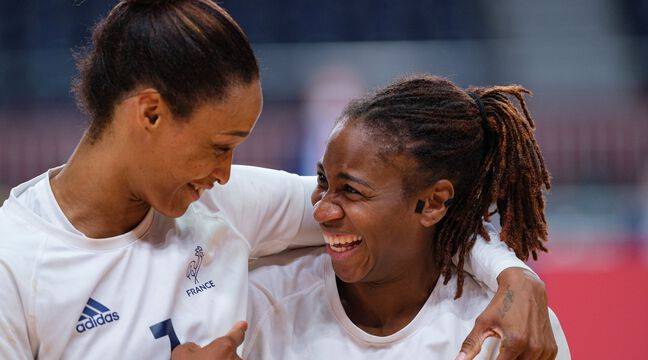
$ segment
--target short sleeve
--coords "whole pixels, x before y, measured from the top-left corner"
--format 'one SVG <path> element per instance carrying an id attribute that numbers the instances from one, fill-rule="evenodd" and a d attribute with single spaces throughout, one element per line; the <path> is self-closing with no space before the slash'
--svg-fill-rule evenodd
<path id="1" fill-rule="evenodd" d="M 0 359 L 34 359 L 31 349 L 27 321 L 20 296 L 18 285 L 7 264 L 0 257 Z"/>
<path id="2" fill-rule="evenodd" d="M 310 193 L 315 188 L 315 177 L 303 177 L 282 171 L 248 166 L 234 165 L 232 169 L 230 180 L 225 186 L 216 186 L 202 195 L 200 202 L 208 211 L 221 213 L 249 243 L 253 257 L 277 253 L 288 248 L 305 246 L 320 245 L 324 243 L 320 232 L 312 217 L 312 206 L 310 202 Z"/>
<path id="3" fill-rule="evenodd" d="M 495 229 L 491 224 L 485 223 L 484 226 L 489 233 L 490 241 L 487 241 L 479 235 L 474 245 L 466 259 L 463 270 L 474 276 L 477 280 L 487 285 L 490 290 L 496 292 L 498 288 L 497 278 L 502 271 L 508 268 L 517 267 L 533 272 L 523 261 L 516 257 L 515 253 L 503 242 L 500 239 Z M 458 260 L 456 255 L 452 260 L 456 264 Z"/>

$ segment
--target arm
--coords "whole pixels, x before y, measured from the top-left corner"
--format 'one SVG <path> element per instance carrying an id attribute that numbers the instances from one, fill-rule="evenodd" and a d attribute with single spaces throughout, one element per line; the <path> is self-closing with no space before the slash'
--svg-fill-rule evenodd
<path id="1" fill-rule="evenodd" d="M 498 278 L 506 269 L 515 268 L 521 273 L 524 270 L 529 273 L 536 275 L 522 260 L 518 259 L 505 243 L 500 240 L 495 228 L 490 223 L 485 223 L 484 225 L 490 236 L 490 241 L 488 242 L 479 235 L 474 245 L 466 259 L 463 269 L 472 275 L 479 281 L 486 285 L 491 291 L 496 292 L 500 286 Z M 455 256 L 452 261 L 457 264 L 457 256 Z"/>
<path id="2" fill-rule="evenodd" d="M 488 306 L 477 319 L 474 327 L 465 340 L 457 359 L 472 359 L 478 354 L 485 339 L 491 336 L 496 336 L 502 338 L 499 360 L 530 356 L 541 359 L 553 359 L 557 351 L 556 341 L 552 329 L 547 308 L 547 296 L 545 286 L 538 276 L 520 260 L 508 248 L 499 238 L 490 224 L 487 224 L 491 241 L 487 242 L 479 237 L 468 258 L 464 270 L 470 273 L 496 293 Z"/>
<path id="3" fill-rule="evenodd" d="M 316 181 L 314 177 L 303 177 L 281 171 L 248 166 L 233 166 L 230 180 L 225 186 L 217 186 L 205 193 L 200 201 L 209 211 L 220 211 L 247 240 L 251 248 L 253 257 L 263 256 L 281 252 L 287 248 L 320 245 L 324 243 L 318 226 L 312 218 L 312 206 L 310 202 L 310 195 L 315 186 Z"/>

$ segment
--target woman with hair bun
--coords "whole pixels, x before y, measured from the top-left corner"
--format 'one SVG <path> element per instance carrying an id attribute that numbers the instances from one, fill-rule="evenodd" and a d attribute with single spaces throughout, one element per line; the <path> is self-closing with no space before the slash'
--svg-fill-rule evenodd
<path id="1" fill-rule="evenodd" d="M 91 120 L 88 128 L 68 162 L 14 188 L 0 210 L 0 358 L 14 359 L 105 358 L 168 358 L 173 350 L 176 357 L 207 356 L 216 359 L 237 358 L 235 351 L 245 332 L 248 258 L 276 253 L 290 247 L 322 244 L 308 199 L 316 179 L 265 169 L 232 165 L 233 152 L 251 133 L 263 105 L 257 60 L 243 31 L 227 12 L 210 0 L 121 0 L 94 28 L 91 46 L 78 57 L 78 74 L 73 88 L 79 104 Z M 519 299 L 546 301 L 542 281 L 530 277 L 522 262 L 501 243 L 481 242 L 464 268 L 493 288 L 524 288 Z M 507 331 L 534 334 L 544 329 L 525 323 L 525 317 L 538 311 L 528 300 L 513 304 L 517 316 L 495 321 Z M 499 300 L 486 310 L 484 319 L 495 319 Z"/>

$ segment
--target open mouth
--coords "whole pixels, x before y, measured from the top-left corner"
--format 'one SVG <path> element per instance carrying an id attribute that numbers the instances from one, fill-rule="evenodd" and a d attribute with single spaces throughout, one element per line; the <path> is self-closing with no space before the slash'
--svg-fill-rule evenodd
<path id="1" fill-rule="evenodd" d="M 363 240 L 361 236 L 353 234 L 336 234 L 325 232 L 323 234 L 325 241 L 329 246 L 331 250 L 335 252 L 340 253 L 346 252 L 352 250 L 357 247 L 361 244 Z"/>
<path id="2" fill-rule="evenodd" d="M 194 200 L 197 200 L 202 194 L 205 190 L 209 189 L 214 186 L 208 186 L 198 185 L 192 182 L 193 183 L 188 183 L 187 185 L 192 191 L 193 189 Z"/>

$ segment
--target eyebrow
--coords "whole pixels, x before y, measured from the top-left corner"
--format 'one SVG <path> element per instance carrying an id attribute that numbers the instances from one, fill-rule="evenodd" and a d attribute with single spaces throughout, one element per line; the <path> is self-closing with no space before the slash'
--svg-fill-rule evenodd
<path id="1" fill-rule="evenodd" d="M 244 137 L 248 136 L 250 132 L 249 131 L 233 130 L 232 131 L 228 131 L 220 133 L 220 135 L 228 135 L 240 137 Z"/>
<path id="2" fill-rule="evenodd" d="M 366 181 L 351 175 L 345 172 L 340 172 L 342 173 L 338 173 L 336 177 L 339 179 L 342 179 L 354 182 L 365 186 L 368 187 L 373 190 L 373 187 Z"/>
<path id="3" fill-rule="evenodd" d="M 342 173 L 338 173 L 336 177 L 340 179 L 351 181 L 365 186 L 368 187 L 373 190 L 374 188 L 366 181 L 351 175 L 345 172 L 340 172 Z M 317 169 L 323 171 L 323 166 L 321 162 L 317 162 Z"/>

